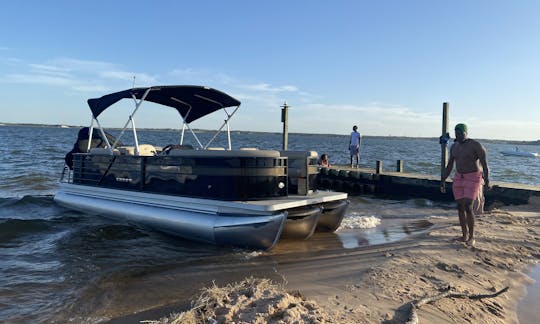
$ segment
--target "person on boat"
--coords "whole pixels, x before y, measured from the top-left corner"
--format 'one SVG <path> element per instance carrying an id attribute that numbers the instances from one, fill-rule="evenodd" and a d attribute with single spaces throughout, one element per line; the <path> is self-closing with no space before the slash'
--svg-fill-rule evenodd
<path id="1" fill-rule="evenodd" d="M 485 149 L 478 141 L 468 138 L 468 129 L 465 124 L 461 123 L 455 126 L 455 133 L 456 139 L 450 150 L 450 157 L 443 176 L 441 180 L 441 192 L 446 193 L 445 181 L 452 171 L 455 163 L 456 169 L 453 180 L 453 194 L 457 204 L 459 219 L 462 231 L 462 236 L 459 240 L 465 242 L 469 245 L 474 245 L 475 241 L 474 232 L 475 219 L 473 209 L 473 202 L 477 199 L 483 178 L 485 189 L 490 189 L 489 178 L 489 169 L 487 161 L 487 154 Z"/>
<path id="2" fill-rule="evenodd" d="M 358 129 L 356 125 L 353 125 L 353 130 L 350 135 L 349 145 L 350 157 L 350 164 L 352 169 L 353 167 L 353 157 L 355 157 L 356 161 L 356 166 L 354 167 L 358 168 L 359 166 L 360 152 L 361 138 L 361 134 L 356 130 Z"/>
<path id="3" fill-rule="evenodd" d="M 323 167 L 327 167 L 327 168 L 331 167 L 331 165 L 329 161 L 328 155 L 326 154 L 322 154 L 320 160 L 319 158 L 318 164 Z"/>

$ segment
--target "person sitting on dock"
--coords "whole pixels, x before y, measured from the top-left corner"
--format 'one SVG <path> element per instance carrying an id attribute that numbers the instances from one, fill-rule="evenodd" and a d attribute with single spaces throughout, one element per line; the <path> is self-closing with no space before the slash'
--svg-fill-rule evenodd
<path id="1" fill-rule="evenodd" d="M 360 167 L 359 166 L 360 153 L 361 135 L 357 130 L 357 126 L 355 124 L 353 127 L 353 131 L 351 132 L 349 144 L 350 158 L 350 164 L 352 169 L 353 167 L 353 157 L 355 157 L 356 161 L 356 168 Z"/>
<path id="2" fill-rule="evenodd" d="M 462 230 L 462 238 L 459 240 L 465 242 L 469 245 L 474 245 L 475 241 L 474 232 L 474 227 L 475 219 L 473 209 L 473 203 L 477 198 L 483 179 L 486 190 L 490 188 L 489 179 L 489 170 L 486 156 L 487 154 L 485 148 L 478 142 L 472 139 L 468 138 L 468 130 L 465 124 L 460 123 L 455 126 L 455 132 L 456 140 L 450 149 L 450 157 L 443 176 L 441 180 L 441 192 L 445 194 L 445 181 L 452 171 L 455 162 L 456 170 L 453 180 L 453 194 L 457 204 L 459 219 Z"/>
<path id="3" fill-rule="evenodd" d="M 327 154 L 322 154 L 320 160 L 319 159 L 318 164 L 322 167 L 327 167 L 327 168 L 331 167 L 331 165 L 329 161 L 328 156 Z"/>

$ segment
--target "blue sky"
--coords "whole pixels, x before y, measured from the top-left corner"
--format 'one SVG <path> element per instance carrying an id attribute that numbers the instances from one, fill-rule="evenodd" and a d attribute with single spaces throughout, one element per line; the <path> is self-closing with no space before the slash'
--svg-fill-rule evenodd
<path id="1" fill-rule="evenodd" d="M 90 120 L 86 99 L 130 88 L 135 75 L 135 85 L 190 84 L 205 85 L 227 92 L 241 101 L 242 105 L 231 124 L 233 130 L 281 131 L 280 106 L 285 100 L 290 106 L 290 132 L 348 134 L 355 123 L 364 135 L 382 135 L 435 137 L 441 134 L 442 102 L 450 102 L 450 125 L 463 121 L 469 125 L 469 135 L 474 138 L 540 140 L 540 2 L 536 1 L 271 1 L 30 1 L 0 1 L 0 95 L 0 122 L 14 122 L 89 125 Z M 179 127 L 180 121 L 172 111 L 149 106 L 136 115 L 137 127 Z M 123 126 L 129 110 L 126 104 L 99 119 L 107 126 Z M 223 117 L 219 115 L 192 125 L 201 128 L 214 128 Z"/>

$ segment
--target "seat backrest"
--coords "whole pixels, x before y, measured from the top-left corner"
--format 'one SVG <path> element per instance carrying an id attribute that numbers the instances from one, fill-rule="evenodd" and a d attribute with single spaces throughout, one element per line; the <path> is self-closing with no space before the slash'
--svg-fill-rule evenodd
<path id="1" fill-rule="evenodd" d="M 87 152 L 91 155 L 111 155 L 109 148 L 95 147 L 97 148 L 91 148 L 89 152 Z M 114 149 L 113 151 L 113 155 L 120 155 L 121 153 L 118 149 Z"/>
<path id="2" fill-rule="evenodd" d="M 147 144 L 140 144 L 139 147 L 139 156 L 153 156 L 157 154 L 157 150 L 153 145 Z M 135 155 L 135 146 L 119 146 L 121 147 L 117 147 L 121 155 Z"/>

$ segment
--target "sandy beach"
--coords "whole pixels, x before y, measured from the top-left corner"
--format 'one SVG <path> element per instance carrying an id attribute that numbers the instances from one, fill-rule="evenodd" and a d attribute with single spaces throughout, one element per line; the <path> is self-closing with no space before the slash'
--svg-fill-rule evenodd
<path id="1" fill-rule="evenodd" d="M 330 246 L 315 251 L 311 249 L 286 253 L 287 245 L 278 245 L 279 260 L 273 259 L 274 265 L 262 263 L 252 269 L 247 279 L 239 278 L 245 273 L 219 269 L 225 278 L 206 285 L 203 291 L 192 292 L 190 300 L 180 300 L 174 305 L 170 304 L 157 307 L 148 307 L 147 311 L 114 318 L 110 323 L 130 323 L 141 321 L 152 323 L 303 323 L 406 323 L 410 316 L 410 303 L 449 290 L 453 293 L 467 295 L 491 295 L 508 286 L 507 291 L 495 297 L 478 299 L 447 297 L 419 307 L 417 311 L 419 323 L 517 323 L 516 306 L 525 293 L 525 285 L 532 282 L 526 273 L 540 258 L 540 201 L 533 201 L 527 205 L 496 208 L 476 218 L 477 238 L 474 248 L 454 240 L 461 233 L 455 210 L 444 210 L 430 219 L 434 225 L 430 229 L 397 242 L 349 250 L 345 250 Z M 204 276 L 211 276 L 212 269 L 206 269 Z M 192 274 L 190 278 L 194 279 L 203 274 Z"/>

